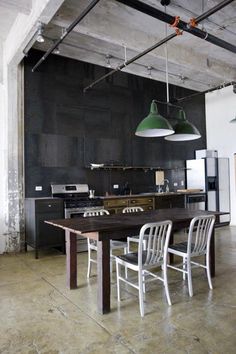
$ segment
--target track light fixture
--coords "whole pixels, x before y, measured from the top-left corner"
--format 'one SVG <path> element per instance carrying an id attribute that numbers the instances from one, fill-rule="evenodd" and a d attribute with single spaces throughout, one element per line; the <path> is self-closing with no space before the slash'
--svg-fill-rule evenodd
<path id="1" fill-rule="evenodd" d="M 37 42 L 42 43 L 45 41 L 43 35 L 43 24 L 40 22 L 38 26 L 38 31 L 36 39 Z"/>
<path id="2" fill-rule="evenodd" d="M 112 55 L 108 54 L 106 54 L 105 59 L 106 59 L 106 63 L 108 68 L 111 68 L 111 61 Z"/>
<path id="3" fill-rule="evenodd" d="M 56 55 L 60 54 L 60 50 L 58 45 L 53 51 L 53 54 L 58 54 Z M 54 44 L 56 41 L 53 41 Z"/>

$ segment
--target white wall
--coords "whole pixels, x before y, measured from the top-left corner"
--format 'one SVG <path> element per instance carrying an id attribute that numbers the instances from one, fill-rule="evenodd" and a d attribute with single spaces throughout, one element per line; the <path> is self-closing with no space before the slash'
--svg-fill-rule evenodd
<path id="1" fill-rule="evenodd" d="M 230 120 L 236 117 L 236 95 L 233 91 L 233 86 L 228 86 L 228 87 L 206 94 L 206 120 L 207 142 L 207 149 L 218 150 L 218 157 L 228 157 L 230 160 L 230 187 L 231 209 L 231 224 L 236 226 L 236 186 L 235 169 L 234 154 L 236 154 L 236 123 L 230 123 Z"/>
<path id="2" fill-rule="evenodd" d="M 5 108 L 5 100 L 6 94 L 4 86 L 0 82 L 0 254 L 5 251 L 5 242 L 6 244 L 5 236 L 7 232 L 6 222 L 7 208 L 7 186 L 6 182 L 7 176 L 7 164 L 6 141 L 6 131 Z"/>

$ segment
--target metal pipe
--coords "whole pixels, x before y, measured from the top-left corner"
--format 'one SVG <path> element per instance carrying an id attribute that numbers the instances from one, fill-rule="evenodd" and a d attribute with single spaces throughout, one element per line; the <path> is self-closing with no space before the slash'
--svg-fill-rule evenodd
<path id="1" fill-rule="evenodd" d="M 101 77 L 83 89 L 83 91 L 84 93 L 106 78 L 112 75 L 116 72 L 121 70 L 130 64 L 147 54 L 163 44 L 167 42 L 173 38 L 177 36 L 177 34 L 176 33 L 172 33 L 172 34 L 165 38 L 160 41 L 152 46 L 148 48 L 142 52 L 138 54 L 132 58 L 126 61 L 122 64 L 118 66 L 117 67 Z"/>
<path id="2" fill-rule="evenodd" d="M 221 89 L 225 87 L 229 87 L 228 86 L 236 84 L 236 82 L 234 81 L 230 81 L 232 82 L 225 83 L 218 86 L 201 92 L 197 92 L 187 96 L 177 99 L 176 98 L 174 102 L 180 102 L 190 99 L 194 97 L 208 93 L 216 90 Z"/>
<path id="3" fill-rule="evenodd" d="M 85 16 L 91 11 L 100 0 L 92 0 L 91 2 L 86 8 L 73 22 L 64 32 L 59 39 L 55 41 L 55 42 L 47 51 L 36 64 L 32 69 L 32 72 L 34 72 L 41 64 L 53 51 L 67 36 L 74 28 L 78 23 L 82 21 Z"/>
<path id="4" fill-rule="evenodd" d="M 216 12 L 220 10 L 235 0 L 225 0 L 220 3 L 216 5 L 212 8 L 205 12 L 201 15 L 197 17 L 197 23 L 198 23 L 209 17 Z"/>
<path id="5" fill-rule="evenodd" d="M 192 27 L 187 23 L 181 20 L 180 20 L 176 27 L 193 35 L 232 52 L 236 54 L 236 46 L 210 34 L 207 32 L 199 29 L 195 27 Z M 138 0 L 116 0 L 116 1 L 132 8 L 143 13 L 169 24 L 173 24 L 176 18 L 158 9 L 148 5 Z M 202 21 L 225 6 L 234 1 L 235 0 L 225 0 L 219 4 L 206 12 L 195 19 L 196 23 L 198 23 Z"/>
<path id="6" fill-rule="evenodd" d="M 161 11 L 136 0 L 115 0 L 133 8 L 137 10 L 159 19 L 167 23 L 173 23 L 175 18 Z M 115 72 L 119 71 L 136 60 L 147 54 L 161 45 L 168 42 L 171 39 L 177 36 L 177 34 L 173 33 L 156 44 L 142 52 L 128 61 L 123 64 L 118 66 L 114 69 L 108 73 L 104 75 L 86 87 L 85 87 L 83 91 L 84 93 L 102 81 L 106 78 L 113 75 Z M 198 23 L 202 21 L 207 17 L 206 13 L 214 14 L 212 13 L 214 8 L 214 12 L 219 11 L 215 8 L 220 8 L 235 0 L 226 0 L 196 18 L 196 22 Z M 217 38 L 211 35 L 206 32 L 199 30 L 200 31 L 198 35 L 201 38 L 206 40 L 210 38 L 212 41 Z M 153 9 L 159 14 L 160 18 L 153 16 Z M 188 33 L 190 29 L 187 29 L 188 24 L 185 22 L 186 30 Z M 234 45 L 233 47 L 236 53 L 236 48 Z M 232 46 L 228 43 L 223 41 L 223 42 Z"/>

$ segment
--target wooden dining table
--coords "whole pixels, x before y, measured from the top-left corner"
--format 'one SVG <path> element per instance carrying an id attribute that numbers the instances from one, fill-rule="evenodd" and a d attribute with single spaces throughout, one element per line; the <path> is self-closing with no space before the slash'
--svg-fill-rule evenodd
<path id="1" fill-rule="evenodd" d="M 63 219 L 44 222 L 66 230 L 66 278 L 69 289 L 77 289 L 77 255 L 76 238 L 78 234 L 97 241 L 97 309 L 100 314 L 110 313 L 110 239 L 120 239 L 129 236 L 138 234 L 141 227 L 146 223 L 155 222 L 166 220 L 171 220 L 173 223 L 172 232 L 170 240 L 171 245 L 174 240 L 174 232 L 188 227 L 192 218 L 197 216 L 214 214 L 219 216 L 223 213 L 197 210 L 193 210 L 182 208 L 175 208 L 171 209 L 161 209 L 152 211 L 123 214 L 117 214 L 95 217 Z M 210 253 L 210 262 L 211 276 L 215 277 L 215 237 L 213 228 L 213 233 L 211 238 Z"/>

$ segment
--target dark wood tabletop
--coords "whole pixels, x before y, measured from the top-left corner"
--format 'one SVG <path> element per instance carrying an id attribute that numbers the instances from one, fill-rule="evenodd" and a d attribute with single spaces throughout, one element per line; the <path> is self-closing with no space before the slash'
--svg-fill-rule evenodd
<path id="1" fill-rule="evenodd" d="M 119 231 L 127 230 L 139 227 L 141 228 L 145 223 L 156 222 L 166 220 L 168 219 L 172 221 L 174 225 L 177 224 L 190 221 L 193 217 L 203 215 L 208 215 L 212 214 L 217 215 L 222 215 L 222 213 L 213 211 L 209 211 L 193 210 L 182 208 L 174 208 L 172 209 L 162 209 L 151 211 L 131 213 L 117 214 L 95 217 L 81 218 L 73 218 L 56 220 L 46 221 L 46 222 L 55 226 L 60 227 L 71 232 L 83 234 L 94 232 Z"/>
<path id="2" fill-rule="evenodd" d="M 174 239 L 174 231 L 180 230 L 188 226 L 192 218 L 203 215 L 222 215 L 226 213 L 211 211 L 192 210 L 181 208 L 175 208 L 171 209 L 162 209 L 137 213 L 117 214 L 105 216 L 81 218 L 76 218 L 44 221 L 57 227 L 63 228 L 66 232 L 66 257 L 67 273 L 66 277 L 67 285 L 71 290 L 77 288 L 77 260 L 76 235 L 79 234 L 87 238 L 97 240 L 97 304 L 98 312 L 104 314 L 110 312 L 110 239 L 118 239 L 132 235 L 137 234 L 142 226 L 147 223 L 167 220 L 171 220 L 173 224 L 170 240 L 171 245 Z M 215 255 L 214 230 L 213 228 L 210 247 L 210 260 L 211 276 L 215 276 Z"/>

